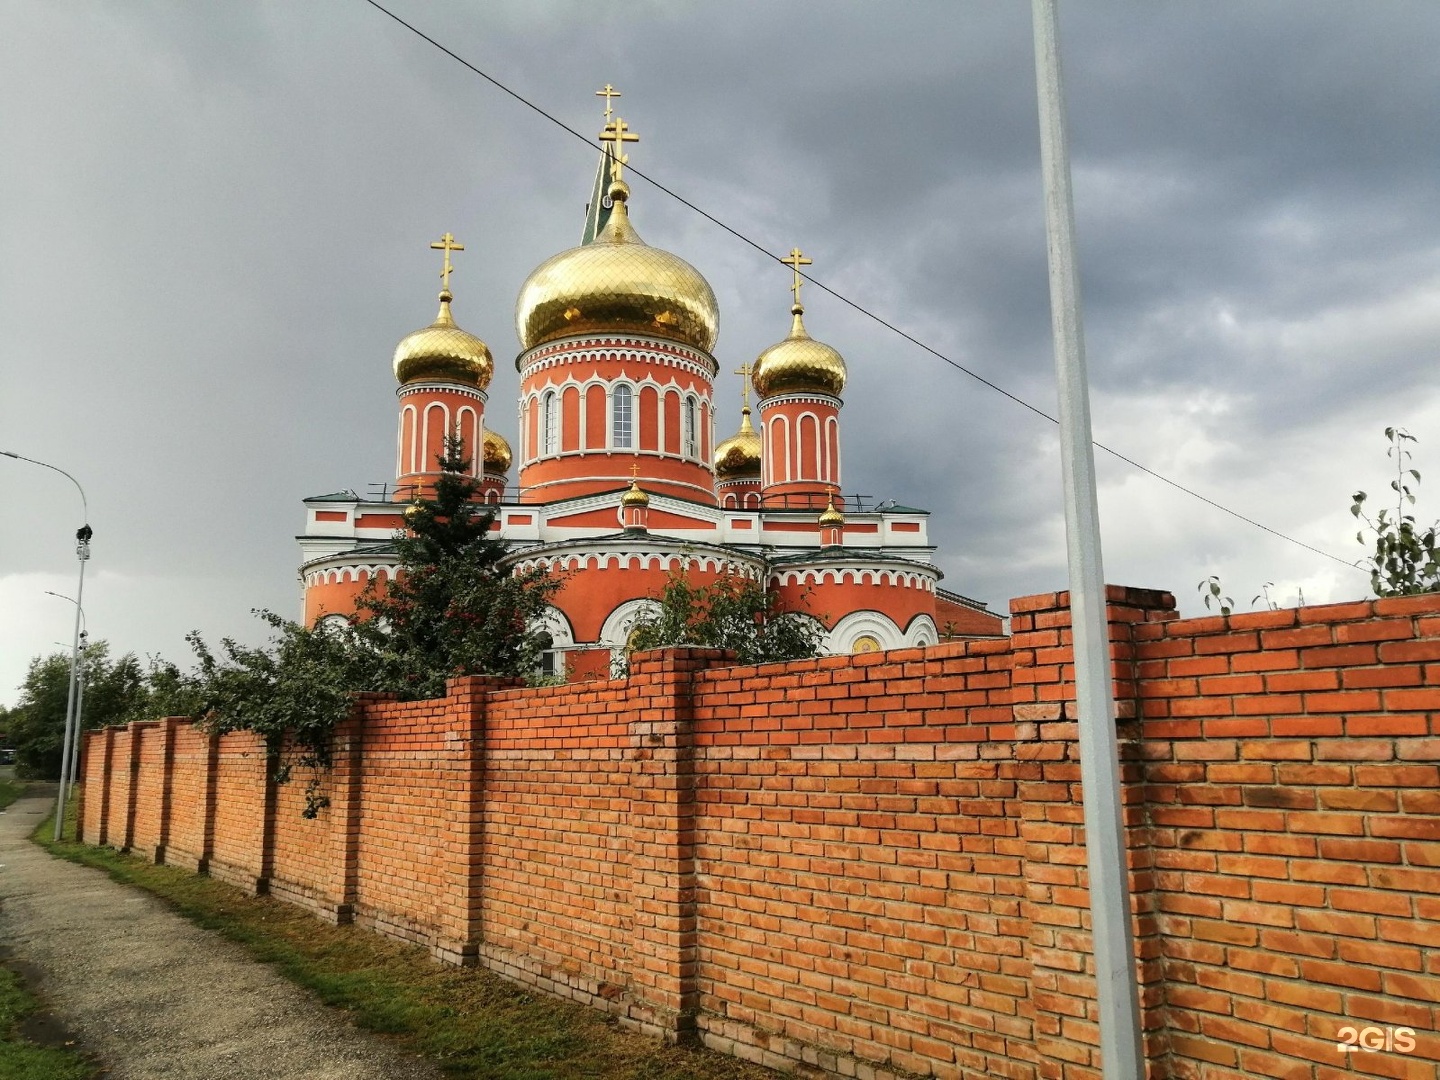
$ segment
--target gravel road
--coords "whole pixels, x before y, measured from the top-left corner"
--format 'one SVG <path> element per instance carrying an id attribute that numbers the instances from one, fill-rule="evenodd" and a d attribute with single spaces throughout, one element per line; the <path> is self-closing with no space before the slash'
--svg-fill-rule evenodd
<path id="1" fill-rule="evenodd" d="M 102 872 L 55 859 L 26 839 L 53 803 L 53 785 L 48 796 L 36 789 L 0 814 L 0 939 L 5 961 L 27 976 L 72 1039 L 109 1069 L 109 1080 L 431 1080 L 440 1076 L 432 1066 L 347 1023 L 342 1014 L 320 1005 L 268 967 L 249 958 L 241 948 L 193 925 L 147 894 L 112 881 Z"/>

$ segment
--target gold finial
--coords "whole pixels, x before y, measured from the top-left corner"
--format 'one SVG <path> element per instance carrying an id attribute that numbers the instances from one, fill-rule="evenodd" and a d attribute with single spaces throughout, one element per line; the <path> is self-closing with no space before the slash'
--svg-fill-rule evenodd
<path id="1" fill-rule="evenodd" d="M 607 128 L 610 124 L 613 111 L 611 101 L 612 98 L 617 98 L 623 95 L 617 90 L 607 82 L 604 88 L 595 92 L 595 96 L 602 96 L 606 98 L 605 117 Z"/>
<path id="2" fill-rule="evenodd" d="M 804 256 L 798 247 L 792 249 L 788 257 L 782 258 L 780 262 L 792 266 L 794 273 L 794 279 L 792 287 L 792 292 L 794 296 L 794 307 L 801 307 L 800 295 L 802 283 L 801 266 L 813 264 L 813 260 Z"/>
<path id="3" fill-rule="evenodd" d="M 639 141 L 639 135 L 630 130 L 623 119 L 617 116 L 613 122 L 608 123 L 598 137 L 602 142 L 613 143 L 611 173 L 612 182 L 619 182 L 623 180 L 623 167 L 628 161 L 628 156 L 623 151 L 623 143 Z"/>
<path id="4" fill-rule="evenodd" d="M 745 363 L 733 373 L 743 377 L 742 390 L 742 406 L 744 410 L 749 411 L 750 376 L 753 370 L 752 364 Z"/>
<path id="5" fill-rule="evenodd" d="M 636 464 L 632 464 L 632 483 L 638 480 L 639 467 L 637 462 Z"/>
<path id="6" fill-rule="evenodd" d="M 454 268 L 450 260 L 450 251 L 464 251 L 464 246 L 456 242 L 452 234 L 447 231 L 440 240 L 430 244 L 430 248 L 444 251 L 443 267 L 440 275 L 442 279 L 442 292 L 449 294 L 448 279 Z"/>

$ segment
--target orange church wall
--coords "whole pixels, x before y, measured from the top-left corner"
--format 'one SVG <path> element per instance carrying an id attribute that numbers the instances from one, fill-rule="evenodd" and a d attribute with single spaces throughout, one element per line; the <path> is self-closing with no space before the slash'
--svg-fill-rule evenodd
<path id="1" fill-rule="evenodd" d="M 455 962 L 480 962 L 529 987 L 563 993 L 669 1039 L 695 1033 L 709 1046 L 778 1067 L 824 1064 L 831 1075 L 999 1076 L 1017 1080 L 1093 1080 L 1100 1075 L 1086 880 L 1068 594 L 1050 593 L 1011 601 L 1012 637 L 744 668 L 703 649 L 640 654 L 628 679 L 532 690 L 461 678 L 436 702 L 361 701 L 360 741 L 330 784 L 362 791 L 348 815 L 331 812 L 328 836 L 332 881 L 364 898 L 354 916 Z M 1169 594 L 1111 587 L 1108 593 L 1130 897 L 1149 1076 L 1340 1076 L 1345 1026 L 1406 1026 L 1415 1032 L 1411 1054 L 1366 1056 L 1377 1075 L 1430 1078 L 1440 1054 L 1430 945 L 1440 932 L 1440 595 L 1178 620 Z M 257 868 L 256 885 L 303 827 L 282 822 L 257 739 L 227 734 L 215 761 L 216 863 Z M 145 799 L 163 805 L 164 769 L 137 768 L 146 735 L 133 726 L 85 735 L 85 837 Z M 304 873 L 323 881 L 318 859 Z"/>
<path id="2" fill-rule="evenodd" d="M 786 610 L 805 611 L 819 619 L 830 630 L 841 618 L 855 611 L 877 610 L 890 618 L 903 633 L 913 618 L 922 614 L 935 615 L 935 595 L 923 589 L 893 585 L 841 583 L 828 581 L 820 584 L 783 584 L 771 587 L 779 595 L 781 606 Z"/>
<path id="3" fill-rule="evenodd" d="M 597 641 L 606 618 L 621 604 L 634 599 L 660 596 L 669 577 L 669 571 L 658 567 L 633 568 L 628 567 L 601 572 L 591 572 L 585 577 L 583 588 L 562 588 L 552 603 L 569 618 L 577 642 L 589 643 Z M 716 579 L 720 573 L 692 567 L 686 578 L 694 585 L 703 585 Z"/>

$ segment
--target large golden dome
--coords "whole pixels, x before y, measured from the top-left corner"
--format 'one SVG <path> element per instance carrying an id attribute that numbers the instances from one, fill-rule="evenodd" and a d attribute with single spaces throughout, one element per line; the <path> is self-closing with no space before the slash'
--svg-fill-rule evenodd
<path id="1" fill-rule="evenodd" d="M 524 283 L 517 300 L 516 317 L 517 332 L 524 350 L 567 335 L 591 332 L 634 332 L 677 341 L 708 353 L 713 349 L 718 333 L 718 306 L 712 288 L 696 269 L 676 255 L 644 244 L 629 222 L 627 208 L 629 188 L 623 181 L 614 181 L 608 191 L 614 205 L 606 225 L 591 243 L 559 253 L 537 267 Z"/>
<path id="2" fill-rule="evenodd" d="M 846 383 L 847 372 L 844 360 L 837 350 L 810 337 L 803 324 L 803 309 L 798 303 L 791 308 L 793 318 L 792 329 L 787 338 L 763 351 L 757 359 L 751 377 L 752 385 L 761 399 L 789 392 L 817 392 L 839 397 Z"/>
<path id="3" fill-rule="evenodd" d="M 714 450 L 714 466 L 717 477 L 723 479 L 742 477 L 758 477 L 761 469 L 762 440 L 751 424 L 751 409 L 747 406 L 742 411 L 742 422 L 737 434 L 721 442 Z"/>
<path id="4" fill-rule="evenodd" d="M 503 474 L 509 471 L 513 459 L 512 449 L 506 440 L 496 432 L 486 429 L 483 438 L 483 464 L 485 473 Z"/>
<path id="5" fill-rule="evenodd" d="M 480 339 L 459 328 L 450 313 L 451 293 L 445 291 L 440 294 L 441 305 L 436 320 L 429 326 L 411 333 L 401 340 L 394 353 L 394 373 L 400 384 L 435 379 L 456 382 L 483 390 L 489 386 L 493 372 L 493 359 L 487 345 Z"/>

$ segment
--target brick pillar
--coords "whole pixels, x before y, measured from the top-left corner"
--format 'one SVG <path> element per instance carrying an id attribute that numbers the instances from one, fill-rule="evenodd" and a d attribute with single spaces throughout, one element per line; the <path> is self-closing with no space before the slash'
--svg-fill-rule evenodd
<path id="1" fill-rule="evenodd" d="M 635 1000 L 629 1015 L 641 1028 L 672 1042 L 694 1038 L 698 1005 L 695 855 L 695 807 L 691 678 L 694 671 L 734 661 L 732 654 L 713 649 L 679 648 L 640 654 L 631 661 L 629 719 L 632 772 L 631 826 L 633 841 L 631 861 L 634 899 L 631 992 Z"/>
<path id="2" fill-rule="evenodd" d="M 185 718 L 170 717 L 160 721 L 161 754 L 162 769 L 159 813 L 158 818 L 158 834 L 154 848 L 147 853 L 156 864 L 164 863 L 166 850 L 169 843 L 173 797 L 174 755 L 177 727 Z"/>
<path id="3" fill-rule="evenodd" d="M 211 733 L 207 740 L 206 768 L 203 815 L 203 830 L 202 849 L 198 854 L 196 873 L 208 873 L 214 850 L 218 799 L 217 795 L 219 763 L 220 739 L 219 734 Z"/>
<path id="4" fill-rule="evenodd" d="M 477 965 L 482 942 L 483 862 L 483 781 L 486 703 L 490 692 L 520 685 L 519 679 L 472 675 L 447 681 L 450 727 L 446 734 L 442 800 L 446 825 L 437 939 L 431 946 L 432 955 L 441 961 L 464 966 Z"/>
<path id="5" fill-rule="evenodd" d="M 117 848 L 123 852 L 128 852 L 133 844 L 139 782 L 141 739 L 141 728 L 144 721 L 133 721 L 126 726 L 127 739 L 119 767 L 124 770 L 127 781 L 125 791 L 125 804 L 122 809 Z"/>
<path id="6" fill-rule="evenodd" d="M 351 716 L 334 730 L 331 749 L 331 765 L 329 773 L 329 838 L 328 881 L 317 914 L 328 922 L 342 924 L 353 922 L 358 883 L 358 853 L 361 809 L 363 700 L 357 700 Z"/>
<path id="7" fill-rule="evenodd" d="M 80 838 L 83 842 L 95 845 L 104 845 L 107 841 L 107 826 L 109 820 L 112 766 L 115 728 L 107 727 L 102 730 L 91 732 L 86 749 L 87 762 L 92 755 L 98 759 L 93 764 L 87 764 L 87 788 L 93 797 L 87 801 L 88 813 L 81 816 L 82 832 Z"/>
<path id="8" fill-rule="evenodd" d="M 1024 762 L 1017 791 L 1022 809 L 1021 835 L 1027 843 L 1025 908 L 1031 925 L 1030 953 L 1039 1077 L 1055 1080 L 1099 1080 L 1101 1073 L 1093 965 L 1075 701 L 1075 674 L 1068 591 L 1015 599 L 1011 604 L 1015 721 L 1035 724 L 1036 741 L 1017 747 Z M 1166 593 L 1106 586 L 1120 746 L 1120 766 L 1134 934 L 1136 939 L 1146 1055 L 1151 1075 L 1158 1077 L 1167 1049 L 1164 1044 L 1163 987 L 1136 716 L 1137 678 L 1131 628 L 1137 623 L 1175 618 L 1173 597 Z"/>

